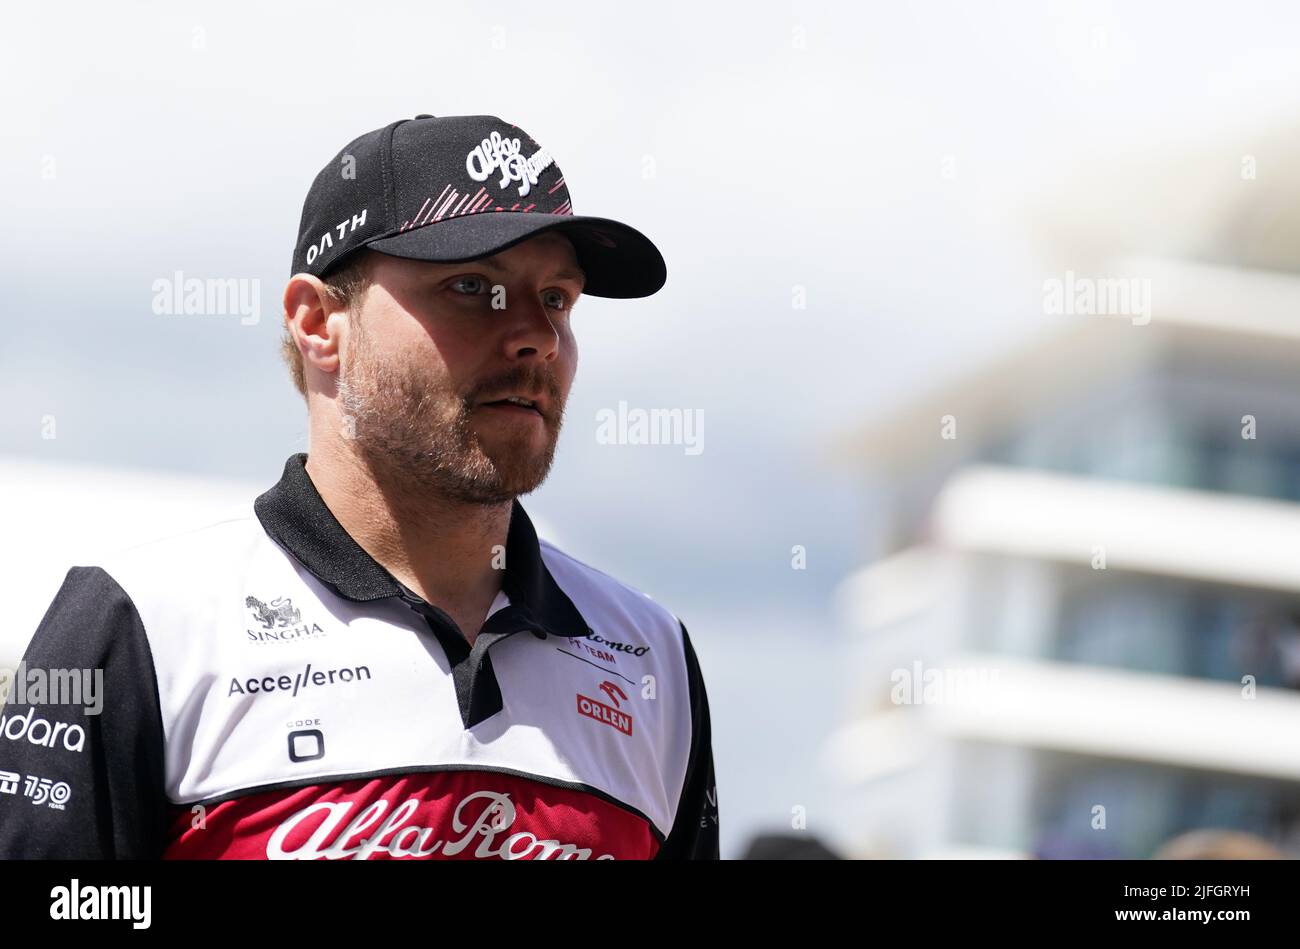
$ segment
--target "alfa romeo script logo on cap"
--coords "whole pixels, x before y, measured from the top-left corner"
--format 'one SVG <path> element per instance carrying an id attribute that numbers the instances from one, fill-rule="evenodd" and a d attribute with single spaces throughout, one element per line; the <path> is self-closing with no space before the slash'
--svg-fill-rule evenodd
<path id="1" fill-rule="evenodd" d="M 544 149 L 540 148 L 533 155 L 526 158 L 521 154 L 521 140 L 503 138 L 499 132 L 494 130 L 466 155 L 466 171 L 473 180 L 480 182 L 486 181 L 496 169 L 501 171 L 501 177 L 497 184 L 498 188 L 505 189 L 512 182 L 519 182 L 518 195 L 524 198 L 538 181 L 538 174 L 553 162 L 552 156 Z"/>

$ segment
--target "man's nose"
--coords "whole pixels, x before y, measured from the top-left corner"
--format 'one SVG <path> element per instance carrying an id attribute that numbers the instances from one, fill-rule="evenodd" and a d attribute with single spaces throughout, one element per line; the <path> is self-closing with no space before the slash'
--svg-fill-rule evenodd
<path id="1" fill-rule="evenodd" d="M 554 359 L 558 355 L 560 336 L 553 324 L 550 311 L 541 300 L 534 295 L 515 295 L 508 300 L 506 311 L 510 329 L 505 338 L 506 355 L 512 359 L 536 356 L 544 360 Z"/>

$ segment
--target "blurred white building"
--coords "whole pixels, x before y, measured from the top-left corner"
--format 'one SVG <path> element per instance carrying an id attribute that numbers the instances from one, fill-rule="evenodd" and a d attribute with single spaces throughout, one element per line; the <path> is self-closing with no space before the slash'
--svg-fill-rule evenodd
<path id="1" fill-rule="evenodd" d="M 1300 580 L 1300 278 L 1275 271 L 1152 258 L 1107 264 L 1106 276 L 1148 280 L 1155 313 L 1148 324 L 1132 316 L 1051 316 L 1055 328 L 1033 344 L 852 437 L 850 452 L 870 473 L 889 521 L 878 526 L 878 559 L 843 582 L 840 598 L 862 685 L 824 754 L 853 801 L 847 822 L 861 830 L 858 853 L 910 857 L 956 855 L 1147 857 L 1167 838 L 1195 827 L 1250 830 L 1285 846 L 1300 839 Z"/>

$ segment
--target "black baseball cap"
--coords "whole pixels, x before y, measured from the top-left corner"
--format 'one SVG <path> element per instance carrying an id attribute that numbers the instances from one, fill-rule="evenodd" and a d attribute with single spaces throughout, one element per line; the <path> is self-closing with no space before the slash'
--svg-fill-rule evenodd
<path id="1" fill-rule="evenodd" d="M 291 272 L 325 276 L 361 247 L 403 258 L 449 263 L 479 259 L 546 231 L 558 231 L 571 240 L 586 278 L 584 294 L 615 298 L 646 297 L 660 290 L 666 279 L 666 265 L 656 246 L 636 229 L 611 219 L 574 215 L 568 187 L 554 158 L 518 127 L 489 115 L 435 117 L 424 113 L 363 134 L 350 142 L 317 174 L 304 203 Z"/>

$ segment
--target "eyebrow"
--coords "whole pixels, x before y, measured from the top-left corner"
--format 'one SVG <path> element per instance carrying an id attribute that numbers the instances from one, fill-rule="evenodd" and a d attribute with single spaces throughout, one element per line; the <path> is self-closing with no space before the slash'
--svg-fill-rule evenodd
<path id="1" fill-rule="evenodd" d="M 579 269 L 571 268 L 565 268 L 551 273 L 551 278 L 571 279 L 579 282 L 584 288 L 586 283 L 585 273 Z M 496 254 L 463 263 L 476 263 L 501 272 L 508 272 L 507 268 L 501 265 Z"/>

